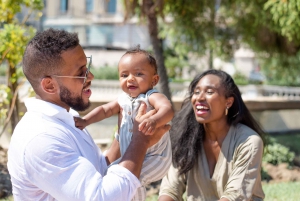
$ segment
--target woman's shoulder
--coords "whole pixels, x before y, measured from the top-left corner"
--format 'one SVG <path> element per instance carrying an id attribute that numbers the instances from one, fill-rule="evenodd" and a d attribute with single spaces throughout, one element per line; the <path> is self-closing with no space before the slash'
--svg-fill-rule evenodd
<path id="1" fill-rule="evenodd" d="M 234 127 L 234 135 L 236 140 L 238 144 L 242 143 L 251 144 L 262 144 L 262 140 L 258 133 L 249 127 L 243 124 L 240 123 L 235 126 Z"/>

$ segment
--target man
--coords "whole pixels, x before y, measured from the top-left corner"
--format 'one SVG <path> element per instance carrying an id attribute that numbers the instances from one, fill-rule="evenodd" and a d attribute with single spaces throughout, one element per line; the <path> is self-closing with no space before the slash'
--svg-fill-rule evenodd
<path id="1" fill-rule="evenodd" d="M 87 131 L 76 128 L 73 117 L 79 114 L 74 110 L 83 111 L 89 106 L 89 98 L 91 94 L 90 88 L 93 75 L 90 71 L 90 65 L 91 57 L 86 57 L 82 48 L 79 43 L 77 34 L 59 30 L 49 29 L 37 34 L 29 43 L 26 48 L 23 59 L 23 70 L 26 77 L 32 86 L 36 94 L 36 98 L 29 98 L 25 103 L 28 110 L 15 129 L 12 137 L 8 154 L 8 167 L 13 187 L 14 200 L 64 200 L 91 200 L 118 201 L 131 200 L 140 183 L 138 179 L 147 148 L 156 143 L 163 134 L 170 126 L 165 126 L 152 136 L 146 136 L 138 131 L 138 123 L 150 116 L 155 112 L 145 113 L 145 104 L 140 107 L 138 116 L 134 124 L 132 141 L 127 151 L 119 164 L 108 167 L 111 162 L 119 157 L 119 148 L 116 140 L 104 156 Z"/>

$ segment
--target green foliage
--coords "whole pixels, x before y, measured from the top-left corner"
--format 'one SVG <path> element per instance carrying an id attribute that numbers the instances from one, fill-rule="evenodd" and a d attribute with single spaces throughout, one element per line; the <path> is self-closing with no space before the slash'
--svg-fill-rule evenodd
<path id="1" fill-rule="evenodd" d="M 261 180 L 263 181 L 267 181 L 271 180 L 271 176 L 267 173 L 263 167 L 262 166 L 261 173 Z"/>
<path id="2" fill-rule="evenodd" d="M 182 76 L 182 72 L 183 68 L 188 66 L 188 59 L 186 56 L 177 54 L 174 50 L 170 48 L 167 48 L 164 50 L 165 64 L 167 71 L 168 77 L 171 79 L 181 78 Z"/>
<path id="3" fill-rule="evenodd" d="M 0 118 L 1 125 L 3 125 L 3 121 L 6 117 L 7 115 L 8 109 L 7 105 L 8 106 L 12 98 L 12 94 L 10 88 L 3 84 L 1 84 L 0 87 Z"/>
<path id="4" fill-rule="evenodd" d="M 300 17 L 299 0 L 293 0 L 288 1 L 284 0 L 266 0 L 250 1 L 249 4 L 242 0 L 236 0 L 234 1 L 222 1 L 223 5 L 228 9 L 222 9 L 225 13 L 226 19 L 231 19 L 232 24 L 236 27 L 236 33 L 239 37 L 242 43 L 255 51 L 257 58 L 259 58 L 262 69 L 267 79 L 267 84 L 294 86 L 300 86 L 300 82 L 299 77 L 300 71 L 299 67 L 300 63 L 299 55 L 300 45 Z"/>
<path id="5" fill-rule="evenodd" d="M 267 76 L 267 83 L 291 86 L 300 86 L 300 67 L 299 69 L 300 61 L 299 57 L 300 45 L 300 0 L 260 0 L 254 1 L 234 0 L 211 1 L 193 0 L 191 1 L 166 1 L 165 4 L 164 12 L 172 17 L 168 25 L 164 26 L 160 34 L 164 38 L 168 38 L 174 51 L 180 55 L 186 55 L 190 52 L 194 52 L 201 56 L 208 53 L 212 56 L 225 59 L 232 58 L 234 51 L 242 45 L 255 51 L 256 57 L 260 59 L 260 63 L 263 71 Z"/>
<path id="6" fill-rule="evenodd" d="M 284 134 L 272 137 L 277 141 L 275 142 L 277 142 L 283 145 L 288 147 L 299 156 L 300 156 L 300 148 L 299 144 L 300 140 L 300 132 L 298 133 L 288 134 Z"/>
<path id="7" fill-rule="evenodd" d="M 17 89 L 19 82 L 23 76 L 22 71 L 18 66 L 22 58 L 26 45 L 31 38 L 35 33 L 35 28 L 25 26 L 26 19 L 31 15 L 38 17 L 43 14 L 40 12 L 32 12 L 43 9 L 43 0 L 13 0 L 15 1 L 7 0 L 0 0 L 0 42 L 0 56 L 1 72 L 5 72 L 5 75 L 8 76 L 8 82 L 6 87 L 2 86 L 0 89 L 0 95 L 1 93 L 0 102 L 1 105 L 0 110 L 0 122 L 4 121 L 7 117 L 7 113 L 10 109 L 14 109 L 12 113 L 12 117 L 15 121 L 12 121 L 12 128 L 14 128 L 18 114 L 17 111 L 17 104 L 12 104 L 12 99 L 3 99 L 3 97 L 11 97 L 15 94 L 17 94 Z M 18 21 L 15 15 L 21 11 L 22 6 L 27 7 L 29 11 L 24 18 L 22 22 L 18 22 Z M 2 133 L 0 130 L 0 137 Z M 6 126 L 4 124 L 4 129 Z"/>
<path id="8" fill-rule="evenodd" d="M 12 23 L 12 21 L 16 18 L 14 18 L 16 14 L 20 12 L 22 6 L 26 6 L 28 8 L 35 10 L 43 10 L 41 9 L 45 6 L 44 5 L 42 0 L 1 0 L 0 3 L 0 23 L 4 23 L 4 24 L 8 23 Z M 40 15 L 40 13 L 37 14 Z"/>
<path id="9" fill-rule="evenodd" d="M 210 1 L 195 0 L 191 1 L 166 1 L 165 12 L 171 16 L 172 20 L 163 30 L 161 33 L 162 37 L 166 37 L 171 41 L 172 47 L 178 54 L 185 54 L 191 52 L 195 52 L 201 55 L 207 54 L 209 50 L 214 55 L 226 59 L 232 58 L 234 51 L 238 45 L 238 42 L 235 31 L 234 32 L 235 27 L 231 25 L 230 19 L 227 20 L 223 14 L 223 4 L 216 5 L 216 1 Z"/>
<path id="10" fill-rule="evenodd" d="M 278 0 L 276 1 L 272 0 L 268 0 L 264 5 L 264 10 L 268 12 L 272 15 L 272 20 L 268 23 L 271 23 L 268 25 L 283 36 L 287 37 L 290 41 L 296 39 L 294 40 L 300 41 L 300 28 L 299 24 L 300 20 L 299 21 L 300 13 L 300 4 L 299 0 Z"/>
<path id="11" fill-rule="evenodd" d="M 293 86 L 300 86 L 300 67 L 299 69 L 300 63 L 300 51 L 295 55 L 293 55 L 289 56 L 277 53 L 275 54 L 271 57 L 262 61 L 262 69 L 264 73 L 266 76 L 268 84 L 272 85 Z"/>
<path id="12" fill-rule="evenodd" d="M 1 30 L 0 34 L 0 38 L 2 42 L 0 45 L 0 55 L 3 55 L 8 62 L 10 66 L 15 66 L 22 60 L 22 56 L 24 52 L 26 44 L 27 44 L 30 39 L 34 34 L 34 29 L 30 27 L 26 29 L 20 25 L 16 24 L 5 24 L 3 29 Z M 24 45 L 19 45 L 22 44 Z"/>
<path id="13" fill-rule="evenodd" d="M 118 69 L 117 67 L 113 67 L 105 66 L 106 67 L 94 68 L 93 68 L 91 72 L 92 72 L 95 78 L 95 79 L 110 80 L 119 80 L 119 76 Z"/>
<path id="14" fill-rule="evenodd" d="M 133 16 L 138 16 L 140 20 L 142 20 L 143 21 L 145 16 L 149 15 L 149 13 L 147 13 L 147 9 L 149 5 L 147 5 L 147 2 L 139 0 L 123 0 L 122 2 L 125 9 L 124 17 L 126 21 L 127 20 L 129 19 Z M 154 12 L 152 14 L 163 16 L 163 14 L 164 0 L 154 0 L 153 2 L 149 2 L 154 4 L 153 5 L 150 12 Z"/>
<path id="15" fill-rule="evenodd" d="M 274 165 L 277 165 L 281 163 L 287 163 L 291 165 L 295 156 L 295 153 L 290 151 L 291 150 L 287 147 L 283 145 L 276 142 L 275 139 L 272 139 L 270 144 L 269 144 L 265 147 L 266 151 L 264 157 L 263 156 L 263 161 L 270 163 Z"/>
<path id="16" fill-rule="evenodd" d="M 180 78 L 176 79 L 169 79 L 169 82 L 178 83 L 183 83 L 187 82 L 188 84 L 193 80 L 191 79 L 183 79 Z"/>
<path id="17" fill-rule="evenodd" d="M 237 85 L 245 85 L 249 84 L 248 79 L 244 74 L 239 71 L 236 71 L 234 75 L 232 76 L 234 80 Z"/>

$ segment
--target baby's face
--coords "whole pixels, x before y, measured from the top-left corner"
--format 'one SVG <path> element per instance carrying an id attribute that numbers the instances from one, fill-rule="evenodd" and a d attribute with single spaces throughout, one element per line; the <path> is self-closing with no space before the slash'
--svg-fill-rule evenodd
<path id="1" fill-rule="evenodd" d="M 151 66 L 145 55 L 141 53 L 136 53 L 132 54 L 128 54 L 123 56 L 120 61 L 118 66 L 120 83 L 122 90 L 132 97 L 136 97 L 140 94 L 145 93 L 156 85 L 158 81 L 158 76 L 155 72 L 155 70 L 153 66 Z"/>

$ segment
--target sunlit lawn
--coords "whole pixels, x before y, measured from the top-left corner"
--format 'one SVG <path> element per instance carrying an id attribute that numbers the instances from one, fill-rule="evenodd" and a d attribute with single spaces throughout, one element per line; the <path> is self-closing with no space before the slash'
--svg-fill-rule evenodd
<path id="1" fill-rule="evenodd" d="M 288 182 L 290 183 L 285 183 L 267 184 L 263 184 L 263 188 L 265 195 L 265 200 L 263 201 L 299 201 L 300 199 L 300 182 Z M 153 195 L 153 196 L 147 198 L 146 201 L 157 201 L 158 197 L 157 195 Z"/>
<path id="2" fill-rule="evenodd" d="M 266 197 L 265 196 L 265 201 L 299 201 L 300 199 L 300 182 L 288 182 L 290 183 L 285 183 L 267 184 L 263 184 L 263 189 L 265 193 Z M 153 196 L 147 198 L 146 201 L 157 201 L 158 197 L 157 195 L 153 195 Z M 13 198 L 11 197 L 7 197 L 9 198 L 1 199 L 0 200 L 1 201 L 13 201 Z"/>
<path id="3" fill-rule="evenodd" d="M 300 199 L 300 182 L 289 182 L 287 183 L 268 184 L 264 184 L 263 187 L 264 192 L 266 196 L 265 199 L 265 201 L 299 201 Z"/>
<path id="4" fill-rule="evenodd" d="M 11 195 L 10 197 L 4 198 L 1 199 L 0 197 L 0 201 L 13 201 L 13 197 Z"/>

